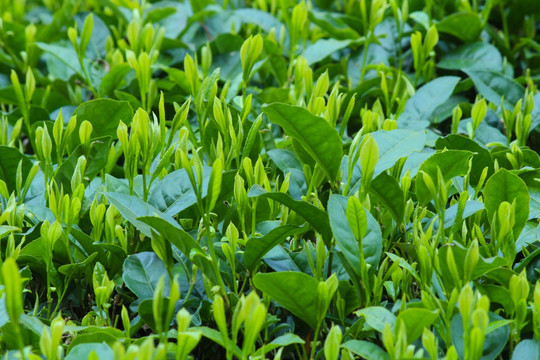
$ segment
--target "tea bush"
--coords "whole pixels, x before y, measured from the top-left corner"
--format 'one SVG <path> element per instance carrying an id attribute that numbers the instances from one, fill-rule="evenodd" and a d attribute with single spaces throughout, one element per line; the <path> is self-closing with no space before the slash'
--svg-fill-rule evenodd
<path id="1" fill-rule="evenodd" d="M 533 0 L 193 0 L 189 1 L 109 0 L 0 0 L 0 349 L 7 359 L 356 359 L 531 359 L 540 357 L 540 155 L 540 94 L 536 85 L 540 77 L 540 2 Z"/>

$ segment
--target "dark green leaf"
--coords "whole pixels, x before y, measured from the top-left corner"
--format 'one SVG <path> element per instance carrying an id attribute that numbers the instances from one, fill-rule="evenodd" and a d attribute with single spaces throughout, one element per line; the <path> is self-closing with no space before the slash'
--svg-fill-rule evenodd
<path id="1" fill-rule="evenodd" d="M 397 223 L 401 224 L 403 220 L 405 203 L 404 202 L 404 195 L 396 179 L 393 177 L 385 173 L 380 173 L 371 183 L 370 190 L 385 206 L 392 214 Z"/>
<path id="2" fill-rule="evenodd" d="M 133 110 L 130 104 L 126 101 L 121 101 L 103 98 L 89 101 L 82 104 L 73 112 L 73 116 L 77 116 L 77 126 L 72 137 L 72 142 L 75 143 L 78 138 L 78 130 L 81 123 L 85 120 L 89 121 L 93 125 L 92 138 L 104 136 L 109 136 L 113 139 L 117 139 L 117 127 L 121 120 L 127 125 L 131 123 L 133 116 Z"/>
<path id="3" fill-rule="evenodd" d="M 540 344 L 538 340 L 534 340 L 526 339 L 517 344 L 512 355 L 512 360 L 531 359 L 531 360 L 536 359 L 536 360 L 540 359 Z"/>
<path id="4" fill-rule="evenodd" d="M 99 359 L 114 358 L 114 353 L 110 346 L 105 343 L 82 343 L 75 346 L 70 350 L 68 354 L 64 359 L 67 360 L 76 360 L 78 359 L 87 358 L 89 354 L 93 352 L 97 355 Z"/>
<path id="5" fill-rule="evenodd" d="M 447 181 L 458 175 L 465 175 L 468 169 L 469 160 L 473 155 L 471 151 L 452 150 L 445 151 L 436 153 L 421 164 L 420 171 L 423 171 L 429 175 L 435 184 L 437 183 L 437 168 L 440 168 L 444 180 Z M 431 199 L 431 195 L 425 184 L 422 176 L 416 176 L 416 192 L 418 201 L 421 205 L 425 205 Z"/>
<path id="6" fill-rule="evenodd" d="M 152 186 L 152 188 L 149 194 L 148 203 L 152 205 L 161 211 L 171 216 L 173 216 L 192 205 L 196 204 L 197 199 L 186 171 L 184 168 L 170 173 L 158 182 Z M 203 179 L 203 195 L 207 195 L 205 194 L 207 187 L 209 174 Z"/>
<path id="7" fill-rule="evenodd" d="M 470 12 L 462 12 L 456 13 L 447 16 L 436 25 L 439 32 L 447 33 L 456 37 L 465 42 L 471 42 L 477 40 L 482 30 L 482 23 L 479 16 L 477 14 Z"/>
<path id="8" fill-rule="evenodd" d="M 26 178 L 32 167 L 32 163 L 28 157 L 15 148 L 6 146 L 0 146 L 0 179 L 4 181 L 9 191 L 12 192 L 16 190 L 16 181 L 17 167 L 22 160 L 22 186 Z"/>
<path id="9" fill-rule="evenodd" d="M 521 85 L 511 78 L 504 75 L 496 71 L 490 70 L 482 70 L 478 69 L 474 70 L 470 69 L 463 70 L 469 75 L 479 93 L 492 103 L 499 107 L 504 96 L 504 104 L 506 109 L 513 109 L 515 105 L 524 95 L 524 89 Z"/>
<path id="10" fill-rule="evenodd" d="M 259 273 L 254 276 L 253 280 L 255 287 L 274 300 L 282 306 L 301 319 L 314 329 L 317 325 L 316 301 L 317 293 L 318 281 L 312 277 L 303 273 L 297 272 L 281 272 L 277 273 Z"/>
<path id="11" fill-rule="evenodd" d="M 110 96 L 114 95 L 114 90 L 121 88 L 126 84 L 125 79 L 126 75 L 131 71 L 131 67 L 126 63 L 122 63 L 124 64 L 119 64 L 111 68 L 111 69 L 103 78 L 101 82 L 101 88 L 104 93 Z"/>
<path id="12" fill-rule="evenodd" d="M 407 337 L 407 341 L 413 342 L 421 336 L 424 328 L 429 328 L 437 319 L 439 315 L 438 310 L 434 311 L 431 311 L 427 309 L 419 308 L 409 308 L 399 313 L 397 317 L 396 322 L 402 320 L 405 325 L 406 329 Z"/>
<path id="13" fill-rule="evenodd" d="M 443 138 L 439 138 L 436 142 L 436 149 L 441 150 L 445 149 L 452 150 L 468 150 L 474 153 L 472 160 L 472 167 L 470 175 L 472 185 L 476 185 L 480 178 L 483 170 L 486 166 L 488 170 L 487 176 L 489 177 L 493 172 L 493 160 L 489 151 L 474 141 L 465 136 L 452 134 Z"/>
<path id="14" fill-rule="evenodd" d="M 389 358 L 388 354 L 385 351 L 375 344 L 367 341 L 361 340 L 350 340 L 341 345 L 341 347 L 359 356 L 364 359 L 369 360 L 388 360 Z"/>
<path id="15" fill-rule="evenodd" d="M 326 174 L 330 180 L 337 180 L 339 173 L 339 167 L 343 153 L 342 149 L 341 140 L 336 130 L 332 127 L 323 119 L 312 114 L 307 110 L 303 108 L 280 103 L 263 106 L 263 110 L 267 115 L 271 122 L 281 126 L 284 129 L 286 134 L 292 137 L 299 142 L 304 149 L 319 165 Z"/>
<path id="16" fill-rule="evenodd" d="M 362 249 L 359 248 L 359 242 L 355 237 L 347 220 L 346 212 L 347 206 L 347 198 L 343 196 L 333 194 L 330 198 L 328 204 L 328 212 L 330 220 L 330 224 L 339 249 L 354 270 L 356 276 L 360 276 L 361 263 L 360 262 L 360 251 L 362 251 L 364 259 L 367 263 L 371 265 L 374 271 L 378 266 L 382 250 L 382 236 L 380 226 L 370 213 L 366 210 L 367 224 L 367 232 L 362 241 Z"/>
<path id="17" fill-rule="evenodd" d="M 449 99 L 461 78 L 452 76 L 443 76 L 431 81 L 420 88 L 407 102 L 404 110 L 398 119 L 398 125 L 400 128 L 417 129 L 423 129 L 427 127 L 435 120 L 433 117 L 434 111 Z"/>
<path id="18" fill-rule="evenodd" d="M 247 197 L 261 197 L 270 199 L 278 202 L 286 206 L 290 209 L 294 211 L 311 225 L 316 230 L 322 235 L 326 242 L 329 242 L 332 236 L 332 232 L 326 212 L 305 201 L 298 200 L 294 200 L 290 195 L 277 192 L 267 192 L 261 187 L 255 184 L 250 190 Z"/>
<path id="19" fill-rule="evenodd" d="M 253 271 L 256 266 L 257 266 L 264 255 L 274 247 L 278 245 L 288 237 L 305 230 L 304 228 L 292 225 L 288 225 L 284 224 L 273 229 L 263 236 L 259 237 L 250 238 L 247 243 L 244 253 L 244 262 L 249 271 Z"/>
<path id="20" fill-rule="evenodd" d="M 313 44 L 307 47 L 305 51 L 304 56 L 310 65 L 314 64 L 333 54 L 349 45 L 351 41 L 349 40 L 322 39 L 321 39 Z"/>
<path id="21" fill-rule="evenodd" d="M 161 212 L 153 206 L 134 196 L 119 193 L 105 192 L 104 194 L 107 198 L 118 210 L 123 217 L 132 224 L 147 237 L 151 237 L 152 235 L 149 225 L 140 221 L 137 218 L 145 216 L 157 216 L 174 225 L 175 223 L 173 218 Z"/>
<path id="22" fill-rule="evenodd" d="M 437 67 L 450 70 L 475 69 L 501 71 L 503 70 L 503 59 L 496 47 L 490 44 L 479 42 L 467 44 L 444 55 L 441 60 L 437 63 Z"/>
<path id="23" fill-rule="evenodd" d="M 517 238 L 528 220 L 530 199 L 528 190 L 526 184 L 516 175 L 505 169 L 501 169 L 487 180 L 484 190 L 484 204 L 486 208 L 489 222 L 491 222 L 494 216 L 499 209 L 500 204 L 505 201 L 511 204 L 515 201 L 515 223 L 513 228 L 515 237 Z"/>
<path id="24" fill-rule="evenodd" d="M 376 142 L 379 150 L 379 158 L 374 173 L 374 177 L 378 176 L 382 172 L 393 167 L 400 158 L 407 157 L 413 153 L 421 151 L 424 147 L 426 139 L 426 135 L 424 131 L 417 131 L 400 129 L 389 131 L 377 131 L 371 134 Z"/>
<path id="25" fill-rule="evenodd" d="M 194 263 L 198 266 L 201 271 L 215 283 L 217 282 L 217 278 L 213 268 L 209 260 L 208 261 L 202 248 L 190 235 L 180 228 L 180 226 L 161 217 L 153 216 L 143 216 L 136 219 L 138 221 L 148 225 L 159 232 L 164 238 L 178 248 L 186 257 L 191 258 Z M 202 256 L 191 256 L 195 253 L 204 255 Z"/>
<path id="26" fill-rule="evenodd" d="M 123 273 L 122 278 L 128 288 L 141 300 L 149 299 L 153 299 L 154 290 L 161 277 L 165 276 L 164 290 L 164 294 L 168 294 L 170 285 L 166 267 L 162 260 L 153 252 L 144 252 L 133 255 L 127 257 L 123 265 Z"/>

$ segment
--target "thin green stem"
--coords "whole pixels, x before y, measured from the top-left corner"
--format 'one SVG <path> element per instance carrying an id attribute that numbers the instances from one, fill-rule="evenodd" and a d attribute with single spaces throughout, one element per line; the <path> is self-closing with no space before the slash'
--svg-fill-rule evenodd
<path id="1" fill-rule="evenodd" d="M 361 71 L 359 83 L 361 84 L 363 82 L 366 72 L 367 55 L 369 50 L 370 40 L 371 33 L 368 30 L 366 37 L 363 54 Z"/>

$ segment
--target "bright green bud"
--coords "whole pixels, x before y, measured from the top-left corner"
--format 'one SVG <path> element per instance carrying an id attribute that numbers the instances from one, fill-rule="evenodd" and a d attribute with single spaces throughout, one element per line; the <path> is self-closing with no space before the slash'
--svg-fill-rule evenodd
<path id="1" fill-rule="evenodd" d="M 469 328 L 469 323 L 470 315 L 473 308 L 474 294 L 468 282 L 462 289 L 460 293 L 458 298 L 458 302 L 459 310 L 462 316 L 464 328 Z"/>
<path id="2" fill-rule="evenodd" d="M 208 76 L 209 72 L 212 62 L 212 52 L 209 43 L 206 44 L 206 45 L 201 48 L 201 67 L 203 72 L 203 76 Z"/>
<path id="3" fill-rule="evenodd" d="M 109 278 L 105 269 L 101 263 L 97 262 L 94 268 L 92 281 L 95 295 L 95 300 L 98 307 L 102 307 L 109 303 L 109 299 L 111 294 L 114 289 L 114 282 L 109 280 Z"/>
<path id="4" fill-rule="evenodd" d="M 513 275 L 510 280 L 509 289 L 511 298 L 515 306 L 523 299 L 525 300 L 528 298 L 529 290 L 529 283 L 526 276 L 526 271 L 524 270 L 518 275 Z"/>
<path id="5" fill-rule="evenodd" d="M 251 36 L 244 42 L 241 48 L 241 60 L 243 72 L 243 81 L 246 82 L 248 81 L 251 75 L 252 69 L 261 53 L 263 48 L 263 40 L 260 34 L 257 34 L 255 37 Z"/>
<path id="6" fill-rule="evenodd" d="M 324 355 L 327 360 L 337 360 L 339 357 L 342 334 L 341 330 L 339 326 L 334 325 L 330 330 L 327 336 L 326 340 L 324 344 Z"/>
<path id="7" fill-rule="evenodd" d="M 31 69 L 29 67 L 26 73 L 25 94 L 25 99 L 27 104 L 30 104 L 35 90 L 36 83 L 34 75 Z"/>
<path id="8" fill-rule="evenodd" d="M 125 335 L 129 338 L 131 336 L 130 333 L 131 324 L 128 312 L 125 306 L 123 305 L 122 304 L 121 317 Z"/>
<path id="9" fill-rule="evenodd" d="M 91 12 L 86 18 L 83 27 L 81 35 L 79 52 L 80 50 L 79 57 L 83 57 L 85 53 L 91 37 L 93 29 L 93 15 Z"/>
<path id="10" fill-rule="evenodd" d="M 216 294 L 213 299 L 212 308 L 214 319 L 221 333 L 224 338 L 228 338 L 228 330 L 226 318 L 225 314 L 225 310 L 223 298 L 219 295 Z"/>
<path id="11" fill-rule="evenodd" d="M 88 149 L 90 143 L 91 135 L 93 130 L 93 126 L 92 125 L 89 121 L 85 120 L 81 123 L 79 130 L 79 138 L 81 143 L 84 147 Z"/>
<path id="12" fill-rule="evenodd" d="M 182 309 L 178 311 L 177 316 L 176 314 L 177 327 L 178 332 L 183 332 L 188 330 L 190 325 L 192 316 L 190 314 L 185 308 L 182 308 Z"/>
<path id="13" fill-rule="evenodd" d="M 67 33 L 70 40 L 74 48 L 76 53 L 79 54 L 79 47 L 78 42 L 77 40 L 78 36 L 76 28 L 72 27 L 69 27 Z"/>
<path id="14" fill-rule="evenodd" d="M 55 221 L 53 224 L 48 227 L 47 235 L 47 239 L 49 244 L 49 249 L 51 249 L 52 250 L 57 240 L 59 240 L 62 235 L 63 231 L 61 223 L 59 221 Z"/>
<path id="15" fill-rule="evenodd" d="M 486 101 L 483 97 L 480 101 L 476 101 L 471 111 L 473 128 L 474 131 L 478 128 L 480 124 L 484 119 L 486 115 L 487 111 L 487 105 Z"/>
<path id="16" fill-rule="evenodd" d="M 379 156 L 379 152 L 377 144 L 371 135 L 366 135 L 366 139 L 361 146 L 360 151 L 360 162 L 362 173 L 362 181 L 363 185 L 367 187 L 371 181 Z"/>
<path id="17" fill-rule="evenodd" d="M 452 114 L 452 121 L 451 130 L 452 134 L 457 134 L 458 132 L 459 127 L 459 123 L 462 117 L 463 112 L 462 111 L 461 107 L 458 105 L 453 109 Z"/>
<path id="18" fill-rule="evenodd" d="M 473 272 L 480 258 L 478 242 L 475 238 L 471 243 L 467 251 L 465 259 L 464 277 L 465 281 L 473 280 L 472 278 Z"/>
<path id="19" fill-rule="evenodd" d="M 162 319 L 163 321 L 163 312 L 166 310 L 162 308 L 164 303 L 163 299 L 164 283 L 165 275 L 163 275 L 158 282 L 154 290 L 152 305 L 152 311 L 156 329 L 158 333 L 163 332 L 168 324 L 163 324 Z"/>
<path id="20" fill-rule="evenodd" d="M 435 47 L 438 42 L 439 38 L 438 32 L 436 27 L 434 23 L 429 29 L 426 34 L 426 37 L 424 41 L 423 47 L 424 57 L 427 58 L 429 57 L 431 52 Z"/>
<path id="21" fill-rule="evenodd" d="M 2 277 L 2 282 L 4 286 L 5 301 L 5 305 L 9 319 L 12 323 L 18 323 L 20 315 L 23 314 L 23 302 L 22 304 L 23 291 L 21 283 L 22 281 L 17 265 L 13 257 L 8 257 L 2 265 L 1 273 Z"/>
<path id="22" fill-rule="evenodd" d="M 195 96 L 198 92 L 200 84 L 197 65 L 193 60 L 193 58 L 187 53 L 184 59 L 184 69 L 187 78 L 190 85 L 191 91 L 191 96 Z"/>
<path id="23" fill-rule="evenodd" d="M 359 199 L 354 196 L 348 197 L 346 212 L 346 216 L 352 231 L 356 239 L 359 241 L 364 237 L 367 231 L 367 218 L 365 210 Z"/>
<path id="24" fill-rule="evenodd" d="M 247 208 L 247 193 L 244 186 L 245 182 L 241 176 L 237 174 L 235 177 L 234 188 L 234 197 L 238 204 L 236 208 L 240 211 L 245 211 Z"/>
<path id="25" fill-rule="evenodd" d="M 223 159 L 220 157 L 215 160 L 213 164 L 209 181 L 208 185 L 207 204 L 207 211 L 212 211 L 219 197 L 221 191 L 222 179 L 223 168 L 224 166 Z"/>

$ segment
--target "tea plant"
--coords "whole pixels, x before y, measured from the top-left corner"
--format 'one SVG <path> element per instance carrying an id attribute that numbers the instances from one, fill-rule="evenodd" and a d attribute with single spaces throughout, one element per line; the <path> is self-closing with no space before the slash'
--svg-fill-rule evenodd
<path id="1" fill-rule="evenodd" d="M 0 349 L 7 359 L 206 359 L 530 359 L 540 357 L 540 224 L 540 96 L 538 90 L 540 55 L 539 2 L 531 0 L 337 0 L 194 0 L 188 1 L 84 0 L 0 1 Z"/>

